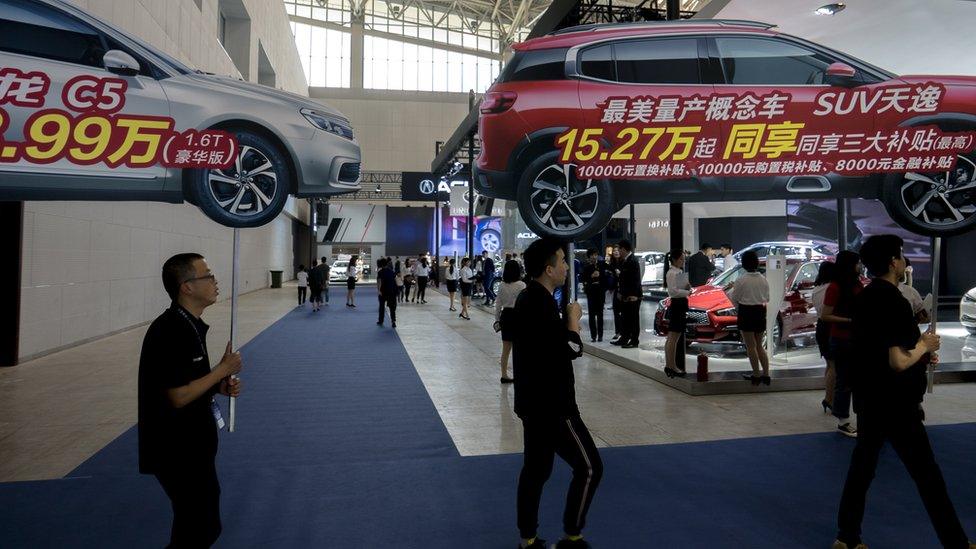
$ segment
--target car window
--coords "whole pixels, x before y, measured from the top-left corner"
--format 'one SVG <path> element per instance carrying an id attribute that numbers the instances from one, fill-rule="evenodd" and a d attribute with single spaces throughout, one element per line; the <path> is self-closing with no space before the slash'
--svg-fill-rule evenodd
<path id="1" fill-rule="evenodd" d="M 536 50 L 525 51 L 516 53 L 506 67 L 499 81 L 501 82 L 543 80 L 560 80 L 565 78 L 565 61 L 568 49 L 563 48 Z"/>
<path id="2" fill-rule="evenodd" d="M 617 80 L 621 82 L 653 84 L 658 83 L 681 84 L 697 84 L 701 82 L 699 67 L 697 38 L 682 39 L 632 40 L 615 42 L 613 47 L 617 71 Z"/>
<path id="3" fill-rule="evenodd" d="M 796 45 L 776 40 L 736 37 L 720 37 L 715 39 L 724 69 L 727 83 L 732 84 L 759 85 L 824 85 L 825 70 L 835 60 L 825 55 Z"/>
<path id="4" fill-rule="evenodd" d="M 23 0 L 0 0 L 0 51 L 102 68 L 105 49 L 101 35 L 94 29 L 52 7 Z"/>
<path id="5" fill-rule="evenodd" d="M 605 44 L 596 47 L 585 49 L 581 54 L 579 59 L 580 63 L 580 73 L 585 76 L 612 81 L 616 81 L 616 70 L 613 58 L 612 48 L 610 44 Z"/>
<path id="6" fill-rule="evenodd" d="M 799 270 L 793 284 L 794 289 L 798 288 L 802 283 L 807 282 L 812 283 L 816 280 L 819 269 L 819 263 L 805 263 Z"/>
<path id="7" fill-rule="evenodd" d="M 760 246 L 752 249 L 759 258 L 763 258 L 769 255 L 769 246 Z"/>

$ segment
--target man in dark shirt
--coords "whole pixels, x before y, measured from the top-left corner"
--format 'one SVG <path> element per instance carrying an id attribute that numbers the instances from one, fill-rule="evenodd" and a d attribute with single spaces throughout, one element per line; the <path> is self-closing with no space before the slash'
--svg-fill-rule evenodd
<path id="1" fill-rule="evenodd" d="M 632 245 L 629 240 L 623 240 L 619 242 L 621 262 L 618 289 L 621 310 L 620 315 L 621 325 L 620 329 L 621 337 L 614 343 L 624 348 L 638 348 L 640 331 L 639 310 L 643 294 L 641 283 L 640 265 L 633 254 Z"/>
<path id="2" fill-rule="evenodd" d="M 174 515 L 169 547 L 208 547 L 216 541 L 221 531 L 219 504 L 220 491 L 215 466 L 218 436 L 217 431 L 224 423 L 213 395 L 239 396 L 241 382 L 233 377 L 242 367 L 240 354 L 232 351 L 229 341 L 221 361 L 211 370 L 206 344 L 208 326 L 200 318 L 205 308 L 215 303 L 219 293 L 216 280 L 202 256 L 188 253 L 175 255 L 165 262 L 162 272 L 163 285 L 174 303 L 150 325 L 144 340 L 139 364 L 138 427 L 140 473 L 155 475 L 171 501 Z"/>
<path id="3" fill-rule="evenodd" d="M 705 284 L 715 271 L 715 267 L 711 259 L 713 252 L 711 245 L 703 242 L 698 252 L 690 257 L 687 262 L 687 269 L 690 283 L 692 287 L 697 287 Z"/>
<path id="4" fill-rule="evenodd" d="M 606 262 L 599 260 L 598 250 L 590 249 L 587 253 L 587 262 L 582 270 L 581 279 L 587 300 L 588 316 L 588 321 L 592 342 L 603 340 L 605 299 L 607 288 Z"/>
<path id="5" fill-rule="evenodd" d="M 833 549 L 864 548 L 860 536 L 867 492 L 874 475 L 880 451 L 885 441 L 889 441 L 914 480 L 941 543 L 946 548 L 971 548 L 949 497 L 941 471 L 935 460 L 922 420 L 921 404 L 926 387 L 926 371 L 940 345 L 939 336 L 932 332 L 920 333 L 909 302 L 903 298 L 897 286 L 906 266 L 902 250 L 902 239 L 892 234 L 869 237 L 860 250 L 861 260 L 875 279 L 855 297 L 852 319 L 853 341 L 858 358 L 853 376 L 854 407 L 858 415 L 858 434 L 841 500 L 838 519 L 839 533 Z"/>
<path id="6" fill-rule="evenodd" d="M 322 281 L 322 295 L 326 304 L 328 304 L 330 299 L 329 290 L 329 284 L 331 268 L 327 262 L 327 258 L 323 256 L 318 267 L 320 277 Z M 322 301 L 320 298 L 320 308 Z"/>
<path id="7" fill-rule="evenodd" d="M 524 460 L 518 483 L 517 506 L 518 526 L 522 540 L 519 547 L 537 549 L 547 547 L 545 541 L 537 537 L 539 503 L 544 485 L 549 478 L 556 453 L 573 468 L 573 476 L 567 497 L 563 520 L 565 536 L 557 545 L 558 549 L 589 548 L 581 534 L 588 508 L 602 476 L 603 465 L 589 432 L 581 419 L 576 402 L 572 361 L 583 353 L 579 334 L 580 304 L 572 303 L 567 306 L 565 322 L 561 317 L 552 292 L 566 282 L 568 267 L 561 242 L 545 238 L 533 242 L 524 253 L 526 272 L 531 279 L 516 301 L 515 310 L 516 331 L 513 346 L 513 367 L 515 383 L 515 412 L 523 422 Z"/>
<path id="8" fill-rule="evenodd" d="M 390 265 L 390 261 L 387 257 L 378 261 L 377 284 L 379 307 L 377 325 L 383 325 L 386 307 L 389 307 L 390 311 L 391 327 L 396 328 L 397 287 L 396 282 L 396 274 Z"/>

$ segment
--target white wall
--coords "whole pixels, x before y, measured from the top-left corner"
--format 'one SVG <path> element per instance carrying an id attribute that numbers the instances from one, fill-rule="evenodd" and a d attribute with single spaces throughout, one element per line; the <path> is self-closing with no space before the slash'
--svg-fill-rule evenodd
<path id="1" fill-rule="evenodd" d="M 466 94 L 419 92 L 391 92 L 367 90 L 334 90 L 322 88 L 310 88 L 310 96 L 323 101 L 336 108 L 349 118 L 355 130 L 357 139 L 362 149 L 364 171 L 428 171 L 435 154 L 435 141 L 446 141 L 468 113 L 468 98 Z"/>
<path id="2" fill-rule="evenodd" d="M 193 251 L 205 254 L 220 281 L 224 300 L 230 296 L 232 230 L 212 222 L 194 206 L 139 202 L 26 202 L 25 207 L 22 276 L 20 350 L 22 360 L 145 323 L 157 316 L 168 304 L 160 279 L 161 264 L 174 253 Z M 194 0 L 72 0 L 91 13 L 202 70 L 239 77 L 239 73 L 217 39 L 217 0 L 203 0 L 199 10 Z M 261 42 L 277 74 L 277 87 L 307 95 L 307 85 L 282 2 L 274 0 L 243 0 L 251 19 L 251 81 L 257 81 L 257 43 Z M 308 209 L 304 201 L 289 200 L 284 214 L 263 228 L 242 230 L 241 257 L 241 292 L 267 287 L 270 269 L 284 270 L 287 279 L 292 276 L 292 218 L 307 219 Z"/>
<path id="3" fill-rule="evenodd" d="M 701 15 L 711 17 L 717 8 L 716 18 L 749 19 L 778 24 L 777 30 L 829 46 L 899 74 L 927 74 L 976 75 L 976 57 L 963 53 L 976 50 L 976 34 L 972 31 L 976 18 L 976 2 L 959 0 L 866 0 L 848 1 L 846 9 L 831 16 L 821 16 L 814 13 L 817 8 L 833 2 L 829 0 L 736 0 L 716 0 L 703 9 Z"/>

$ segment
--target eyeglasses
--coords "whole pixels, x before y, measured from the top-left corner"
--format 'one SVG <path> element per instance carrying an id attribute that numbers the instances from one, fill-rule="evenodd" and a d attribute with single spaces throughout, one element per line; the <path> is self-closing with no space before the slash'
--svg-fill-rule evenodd
<path id="1" fill-rule="evenodd" d="M 210 280 L 211 282 L 215 282 L 216 278 L 215 274 L 211 273 L 210 274 L 198 277 L 190 278 L 183 281 L 183 283 L 196 281 L 199 280 Z"/>

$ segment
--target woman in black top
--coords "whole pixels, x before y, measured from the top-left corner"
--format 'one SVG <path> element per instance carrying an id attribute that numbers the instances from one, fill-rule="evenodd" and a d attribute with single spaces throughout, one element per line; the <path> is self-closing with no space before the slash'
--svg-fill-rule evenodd
<path id="1" fill-rule="evenodd" d="M 446 284 L 450 300 L 449 311 L 456 311 L 455 305 L 455 301 L 457 289 L 457 274 L 456 260 L 452 258 L 448 261 L 448 266 L 446 270 Z"/>

